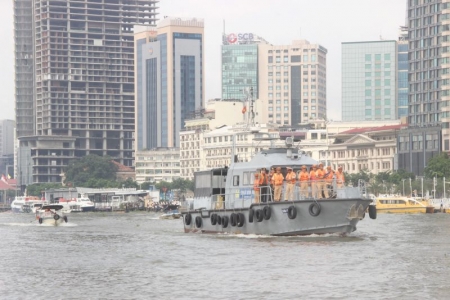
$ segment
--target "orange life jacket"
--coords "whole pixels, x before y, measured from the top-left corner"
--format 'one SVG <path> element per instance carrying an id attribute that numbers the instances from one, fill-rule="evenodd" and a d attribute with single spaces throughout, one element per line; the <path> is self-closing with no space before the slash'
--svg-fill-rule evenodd
<path id="1" fill-rule="evenodd" d="M 289 184 L 290 183 L 295 184 L 296 180 L 296 174 L 292 171 L 290 172 L 288 172 L 286 176 L 286 182 L 287 180 Z"/>
<path id="2" fill-rule="evenodd" d="M 259 185 L 263 185 L 264 186 L 268 185 L 268 181 L 267 174 L 262 174 L 261 172 L 259 183 Z"/>
<path id="3" fill-rule="evenodd" d="M 345 180 L 343 172 L 341 172 L 337 171 L 336 174 L 337 183 L 340 183 L 341 184 L 345 182 Z"/>
<path id="4" fill-rule="evenodd" d="M 319 179 L 323 179 L 325 174 L 324 175 L 324 171 L 322 169 L 318 169 L 316 173 L 317 178 Z"/>
<path id="5" fill-rule="evenodd" d="M 304 171 L 303 171 L 299 173 L 299 181 L 309 181 L 310 176 L 309 176 L 308 172 Z"/>
<path id="6" fill-rule="evenodd" d="M 310 180 L 312 181 L 316 181 L 318 179 L 316 173 L 317 172 L 313 170 L 311 171 L 310 172 Z"/>
<path id="7" fill-rule="evenodd" d="M 283 184 L 284 177 L 283 176 L 281 173 L 275 173 L 272 177 L 273 182 L 275 186 L 279 186 Z"/>
<path id="8" fill-rule="evenodd" d="M 328 183 L 332 183 L 333 179 L 334 173 L 335 172 L 332 171 L 328 172 L 326 175 L 325 173 L 325 178 Z"/>
<path id="9" fill-rule="evenodd" d="M 259 187 L 260 183 L 260 179 L 258 178 L 259 179 L 255 179 L 253 187 L 254 187 L 254 191 L 259 191 L 260 189 Z"/>

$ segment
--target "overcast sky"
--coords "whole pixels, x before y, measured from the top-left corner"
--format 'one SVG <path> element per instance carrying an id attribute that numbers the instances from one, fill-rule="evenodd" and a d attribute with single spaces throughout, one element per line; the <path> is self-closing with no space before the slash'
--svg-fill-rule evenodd
<path id="1" fill-rule="evenodd" d="M 340 120 L 341 116 L 341 42 L 378 40 L 382 39 L 397 39 L 400 26 L 405 24 L 406 0 L 161 0 L 159 4 L 160 20 L 165 16 L 204 18 L 205 22 L 205 41 L 206 99 L 221 97 L 221 75 L 220 56 L 221 34 L 223 30 L 223 21 L 225 20 L 226 32 L 249 32 L 259 35 L 272 44 L 289 44 L 296 39 L 306 39 L 313 43 L 318 43 L 328 49 L 327 60 L 327 114 L 329 119 Z M 0 75 L 1 88 L 0 93 L 1 104 L 0 119 L 14 119 L 14 73 L 13 0 L 0 0 L 0 28 L 2 45 L 0 47 L 1 62 Z"/>

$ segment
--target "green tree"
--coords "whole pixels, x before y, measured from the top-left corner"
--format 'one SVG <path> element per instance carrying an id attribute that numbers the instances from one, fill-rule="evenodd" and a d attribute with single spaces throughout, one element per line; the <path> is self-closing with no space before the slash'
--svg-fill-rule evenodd
<path id="1" fill-rule="evenodd" d="M 425 177 L 430 178 L 436 177 L 439 178 L 444 178 L 442 177 L 450 178 L 450 160 L 447 154 L 447 153 L 444 152 L 434 157 L 429 160 L 426 167 L 424 171 Z"/>
<path id="2" fill-rule="evenodd" d="M 117 166 L 112 162 L 112 158 L 107 156 L 88 155 L 80 159 L 75 160 L 70 163 L 66 169 L 65 176 L 66 176 L 65 183 L 74 187 L 90 187 L 94 188 L 105 187 L 118 187 L 115 178 L 117 170 Z"/>
<path id="3" fill-rule="evenodd" d="M 58 183 L 35 183 L 37 184 L 32 184 L 27 186 L 26 189 L 27 195 L 32 196 L 42 196 L 42 192 L 46 190 L 47 189 L 61 188 L 63 187 L 62 184 Z"/>

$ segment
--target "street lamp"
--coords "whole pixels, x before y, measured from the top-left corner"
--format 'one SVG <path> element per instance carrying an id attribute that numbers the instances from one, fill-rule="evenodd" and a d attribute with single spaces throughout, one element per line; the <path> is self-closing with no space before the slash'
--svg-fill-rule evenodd
<path id="1" fill-rule="evenodd" d="M 405 188 L 404 183 L 406 179 L 402 179 L 403 187 L 403 196 L 405 196 Z"/>

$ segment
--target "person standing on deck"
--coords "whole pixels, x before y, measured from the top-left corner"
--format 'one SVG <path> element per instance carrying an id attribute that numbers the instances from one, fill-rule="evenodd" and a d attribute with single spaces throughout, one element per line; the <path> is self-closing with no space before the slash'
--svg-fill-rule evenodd
<path id="1" fill-rule="evenodd" d="M 259 176 L 260 195 L 261 201 L 262 202 L 267 202 L 269 197 L 269 193 L 268 184 L 269 186 L 268 176 L 266 173 L 266 168 L 261 168 L 261 172 Z"/>
<path id="2" fill-rule="evenodd" d="M 274 186 L 274 201 L 279 202 L 281 199 L 282 189 L 283 185 L 284 177 L 281 173 L 281 167 L 277 167 L 276 170 L 276 172 L 272 177 L 273 182 Z"/>
<path id="3" fill-rule="evenodd" d="M 269 201 L 273 201 L 274 197 L 274 183 L 273 176 L 275 173 L 275 168 L 272 167 L 269 173 L 268 178 L 269 183 L 270 187 L 269 193 L 270 195 Z"/>
<path id="4" fill-rule="evenodd" d="M 285 201 L 289 201 L 288 200 L 292 201 L 293 199 L 293 193 L 295 188 L 296 180 L 296 175 L 292 168 L 291 167 L 287 167 L 287 172 L 286 177 L 287 185 L 285 195 Z"/>
<path id="5" fill-rule="evenodd" d="M 255 173 L 254 176 L 254 183 L 253 187 L 254 191 L 254 203 L 260 203 L 260 175 L 259 173 Z"/>
<path id="6" fill-rule="evenodd" d="M 321 162 L 318 167 L 316 172 L 317 180 L 317 191 L 318 199 L 322 199 L 325 195 L 324 194 L 324 189 L 325 185 L 324 178 L 325 173 L 323 169 L 323 165 Z"/>
<path id="7" fill-rule="evenodd" d="M 328 198 L 333 195 L 333 186 L 334 170 L 331 169 L 331 166 L 327 166 L 327 168 L 326 172 L 324 176 L 325 184 L 326 184 L 324 194 L 325 192 L 325 197 Z"/>
<path id="8" fill-rule="evenodd" d="M 342 170 L 342 166 L 339 166 L 338 169 L 338 171 L 336 171 L 336 177 L 337 189 L 343 188 L 343 187 L 345 183 L 345 178 L 344 174 Z"/>
<path id="9" fill-rule="evenodd" d="M 301 168 L 301 170 L 298 175 L 299 183 L 300 181 L 300 192 L 302 197 L 307 198 L 309 194 L 308 189 L 310 176 L 307 170 L 307 167 L 303 165 Z"/>
<path id="10" fill-rule="evenodd" d="M 311 194 L 312 198 L 317 198 L 317 177 L 316 173 L 317 169 L 316 165 L 312 165 L 310 171 L 310 176 L 311 190 Z"/>

